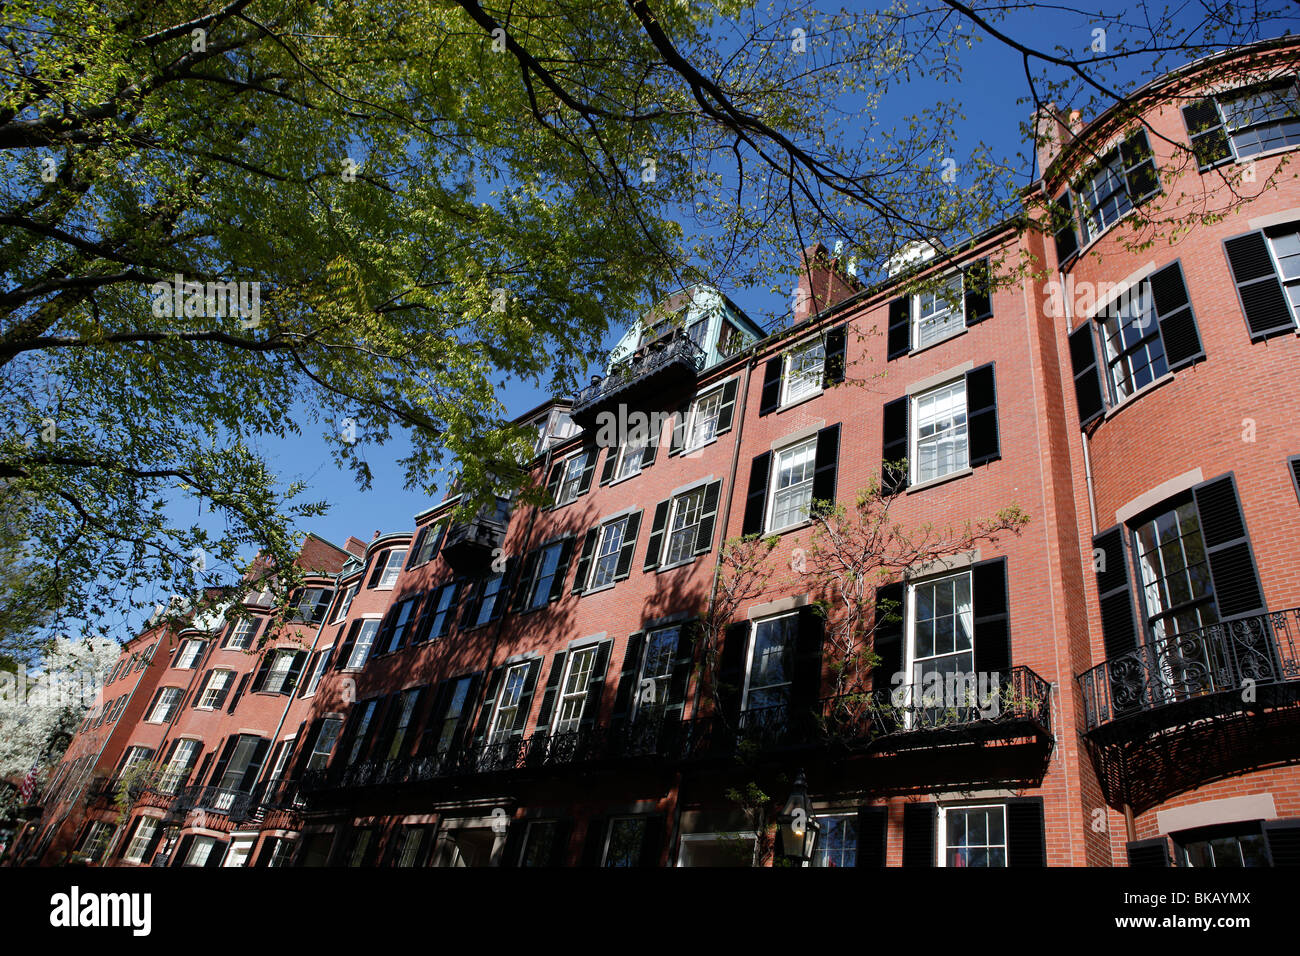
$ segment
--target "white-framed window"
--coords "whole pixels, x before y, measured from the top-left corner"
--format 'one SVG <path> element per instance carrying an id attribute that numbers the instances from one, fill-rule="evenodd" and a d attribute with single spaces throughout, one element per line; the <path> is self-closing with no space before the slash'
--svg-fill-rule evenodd
<path id="1" fill-rule="evenodd" d="M 1300 145 L 1300 93 L 1293 82 L 1282 86 L 1256 87 L 1251 89 L 1218 97 L 1217 101 L 1224 123 L 1224 127 L 1236 158 L 1243 159 L 1271 150 Z"/>
<path id="2" fill-rule="evenodd" d="M 427 828 L 423 826 L 407 826 L 402 829 L 401 840 L 395 863 L 398 868 L 407 868 L 414 867 L 417 861 L 427 833 Z"/>
<path id="3" fill-rule="evenodd" d="M 390 589 L 394 587 L 399 576 L 407 554 L 407 548 L 394 548 L 388 552 L 385 566 L 377 583 L 375 589 Z"/>
<path id="4" fill-rule="evenodd" d="M 789 703 L 793 674 L 793 656 L 798 627 L 799 613 L 795 612 L 754 621 L 746 667 L 743 710 L 747 711 L 770 707 L 784 706 Z"/>
<path id="5" fill-rule="evenodd" d="M 252 645 L 253 638 L 259 622 L 255 619 L 243 619 L 236 622 L 222 648 L 232 650 L 248 650 Z"/>
<path id="6" fill-rule="evenodd" d="M 1118 149 L 1114 149 L 1104 156 L 1099 166 L 1079 185 L 1078 190 L 1084 213 L 1085 242 L 1094 239 L 1134 208 L 1128 189 L 1125 174 L 1126 170 Z"/>
<path id="7" fill-rule="evenodd" d="M 822 390 L 825 361 L 825 344 L 819 336 L 794 346 L 784 357 L 781 399 L 781 405 L 790 405 Z"/>
<path id="8" fill-rule="evenodd" d="M 316 587 L 303 589 L 292 612 L 287 620 L 306 623 L 316 623 L 324 616 L 333 593 L 331 588 Z"/>
<path id="9" fill-rule="evenodd" d="M 1005 804 L 975 806 L 939 806 L 938 865 L 946 867 L 1007 867 L 1007 830 Z"/>
<path id="10" fill-rule="evenodd" d="M 350 733 L 350 748 L 346 757 L 345 766 L 352 766 L 357 760 L 365 747 L 371 722 L 378 705 L 378 700 L 372 699 L 359 703 L 356 722 Z"/>
<path id="11" fill-rule="evenodd" d="M 293 666 L 298 654 L 302 652 L 293 648 L 280 648 L 273 651 L 271 665 L 267 672 L 259 692 L 270 694 L 282 694 L 289 693 L 293 688 L 286 686 L 291 674 Z"/>
<path id="12" fill-rule="evenodd" d="M 173 717 L 180 703 L 183 693 L 182 689 L 173 687 L 167 687 L 162 689 L 149 715 L 146 719 L 146 723 L 166 723 Z"/>
<path id="13" fill-rule="evenodd" d="M 1168 367 L 1148 282 L 1143 281 L 1131 295 L 1124 295 L 1104 309 L 1099 320 L 1101 328 L 1112 401 L 1118 403 L 1167 373 Z"/>
<path id="14" fill-rule="evenodd" d="M 857 828 L 857 814 L 819 814 L 817 819 L 821 826 L 810 865 L 814 867 L 823 868 L 856 867 L 858 835 Z"/>
<path id="15" fill-rule="evenodd" d="M 342 728 L 343 722 L 342 718 L 334 717 L 323 718 L 318 732 L 313 743 L 306 770 L 317 770 L 324 769 L 327 765 Z"/>
<path id="16" fill-rule="evenodd" d="M 359 590 L 359 581 L 348 586 L 345 590 L 337 611 L 332 623 L 337 623 L 341 622 L 346 618 L 352 602 Z"/>
<path id="17" fill-rule="evenodd" d="M 270 762 L 270 771 L 266 780 L 265 793 L 270 794 L 283 778 L 288 765 L 296 738 L 291 736 L 279 742 L 274 749 Z"/>
<path id="18" fill-rule="evenodd" d="M 505 672 L 492 718 L 489 725 L 489 742 L 498 742 L 509 737 L 514 726 L 531 662 L 524 662 L 512 666 Z"/>
<path id="19" fill-rule="evenodd" d="M 428 627 L 420 629 L 432 640 L 445 635 L 449 625 L 448 618 L 457 589 L 457 585 L 453 583 L 448 583 L 439 588 L 436 599 L 431 610 L 426 610 L 426 614 L 433 613 Z"/>
<path id="20" fill-rule="evenodd" d="M 380 619 L 368 618 L 359 622 L 357 637 L 345 666 L 348 670 L 360 669 L 365 663 L 368 657 L 380 624 Z"/>
<path id="21" fill-rule="evenodd" d="M 1284 226 L 1266 230 L 1265 236 L 1276 265 L 1277 272 L 1281 279 L 1286 297 L 1292 311 L 1293 320 L 1300 322 L 1300 224 L 1292 223 Z"/>
<path id="22" fill-rule="evenodd" d="M 753 867 L 757 835 L 754 831 L 739 831 L 730 833 L 697 833 L 681 834 L 677 867 Z"/>
<path id="23" fill-rule="evenodd" d="M 645 451 L 651 440 L 650 436 L 636 436 L 628 439 L 619 449 L 619 457 L 615 467 L 613 480 L 617 481 L 639 474 L 642 469 Z"/>
<path id="24" fill-rule="evenodd" d="M 958 675 L 973 675 L 975 671 L 973 615 L 970 571 L 909 584 L 910 606 L 908 625 L 907 667 L 915 703 L 939 708 L 962 705 L 962 701 L 939 700 L 927 702 L 919 696 L 928 688 L 938 692 L 941 687 L 945 696 L 950 686 L 959 692 L 970 685 L 966 680 L 958 680 Z"/>
<path id="25" fill-rule="evenodd" d="M 177 742 L 159 778 L 159 788 L 163 793 L 174 794 L 182 782 L 186 779 L 197 760 L 202 747 L 201 743 L 197 740 L 182 737 Z"/>
<path id="26" fill-rule="evenodd" d="M 913 350 L 917 350 L 948 338 L 965 328 L 965 317 L 962 273 L 956 273 L 934 288 L 913 295 L 911 300 Z"/>
<path id="27" fill-rule="evenodd" d="M 523 582 L 527 589 L 528 597 L 523 609 L 530 610 L 543 606 L 549 602 L 555 576 L 558 572 L 561 553 L 566 542 L 562 540 L 552 543 L 540 549 L 531 581 Z"/>
<path id="28" fill-rule="evenodd" d="M 148 747 L 137 745 L 129 747 L 122 761 L 117 776 L 119 780 L 126 777 L 131 768 L 152 758 L 154 751 Z"/>
<path id="29" fill-rule="evenodd" d="M 555 844 L 558 834 L 558 820 L 527 821 L 519 862 L 519 867 L 542 867 L 549 866 L 554 858 Z"/>
<path id="30" fill-rule="evenodd" d="M 185 670 L 194 669 L 205 645 L 205 641 L 198 639 L 187 639 L 182 644 L 177 653 L 173 667 Z"/>
<path id="31" fill-rule="evenodd" d="M 706 487 L 702 486 L 677 496 L 673 501 L 668 529 L 668 538 L 665 557 L 661 567 L 666 567 L 687 561 L 694 556 L 699 526 L 702 519 Z"/>
<path id="32" fill-rule="evenodd" d="M 967 423 L 966 386 L 964 377 L 953 382 L 914 396 L 911 440 L 912 484 L 924 483 L 967 468 L 969 460 Z"/>
<path id="33" fill-rule="evenodd" d="M 414 711 L 420 692 L 417 687 L 403 692 L 399 703 L 400 707 L 398 721 L 393 731 L 393 735 L 385 754 L 379 756 L 381 760 L 392 761 L 401 756 L 407 740 Z"/>
<path id="34" fill-rule="evenodd" d="M 566 662 L 564 678 L 561 685 L 561 693 L 554 724 L 554 734 L 574 733 L 579 727 L 584 711 L 588 687 L 596 658 L 597 646 L 593 645 L 570 653 Z"/>
<path id="35" fill-rule="evenodd" d="M 774 455 L 772 471 L 770 501 L 767 528 L 768 532 L 777 532 L 800 524 L 809 519 L 811 511 L 813 481 L 817 444 L 816 436 L 779 450 Z"/>
<path id="36" fill-rule="evenodd" d="M 1146 620 L 1146 632 L 1158 643 L 1182 633 L 1195 631 L 1218 622 L 1217 607 L 1198 511 L 1194 502 L 1188 498 L 1147 519 L 1133 528 L 1137 561 L 1142 581 L 1142 599 Z M 1162 670 L 1166 677 L 1181 678 L 1180 668 L 1171 661 Z"/>
<path id="37" fill-rule="evenodd" d="M 472 626 L 479 626 L 492 620 L 496 611 L 496 604 L 502 597 L 502 586 L 504 582 L 504 573 L 492 575 L 484 581 L 481 596 Z"/>
<path id="38" fill-rule="evenodd" d="M 587 590 L 592 590 L 603 587 L 614 582 L 620 550 L 623 546 L 628 517 L 626 516 L 607 523 L 600 528 L 592 558 L 590 577 Z"/>
<path id="39" fill-rule="evenodd" d="M 393 612 L 392 625 L 385 646 L 379 648 L 379 653 L 391 653 L 400 647 L 407 629 L 412 623 L 419 596 L 404 600 L 397 605 Z"/>
<path id="40" fill-rule="evenodd" d="M 220 706 L 233 683 L 235 678 L 235 672 L 231 670 L 213 670 L 209 675 L 196 706 L 200 709 L 213 709 Z"/>
<path id="41" fill-rule="evenodd" d="M 569 503 L 577 499 L 581 486 L 582 478 L 588 457 L 588 453 L 584 451 L 570 457 L 562 463 L 562 471 L 556 492 L 555 501 L 556 506 Z"/>
<path id="42" fill-rule="evenodd" d="M 280 837 L 274 839 L 274 845 L 267 864 L 268 867 L 287 867 L 291 863 L 295 845 L 295 841 L 291 838 Z"/>
<path id="43" fill-rule="evenodd" d="M 633 699 L 633 718 L 644 717 L 662 713 L 667 703 L 671 679 L 679 638 L 679 627 L 673 626 L 652 631 L 647 635 L 640 672 Z"/>
<path id="44" fill-rule="evenodd" d="M 128 700 L 128 695 L 124 694 L 118 698 L 109 719 L 110 724 L 115 723 L 118 719 L 123 711 Z"/>
<path id="45" fill-rule="evenodd" d="M 231 839 L 228 850 L 222 865 L 224 867 L 243 867 L 247 865 L 247 861 L 255 839 L 251 837 L 243 837 Z"/>
<path id="46" fill-rule="evenodd" d="M 206 836 L 195 836 L 182 866 L 191 867 L 202 867 L 206 866 L 213 853 L 217 852 L 218 842 L 217 838 Z"/>
<path id="47" fill-rule="evenodd" d="M 684 450 L 692 450 L 710 442 L 716 437 L 719 418 L 723 403 L 723 388 L 717 388 L 693 402 L 690 412 L 690 419 L 687 426 Z"/>
<path id="48" fill-rule="evenodd" d="M 131 839 L 123 856 L 123 861 L 136 864 L 142 863 L 146 852 L 158 828 L 159 822 L 156 818 L 148 816 L 140 816 Z"/>
<path id="49" fill-rule="evenodd" d="M 615 817 L 609 823 L 601 866 L 625 868 L 640 866 L 648 820 L 646 816 Z"/>
<path id="50" fill-rule="evenodd" d="M 333 645 L 329 645 L 318 652 L 301 696 L 309 697 L 315 694 L 322 678 L 332 652 Z"/>
<path id="51" fill-rule="evenodd" d="M 442 753 L 450 751 L 457 727 L 464 715 L 470 686 L 473 678 L 467 676 L 458 679 L 453 689 L 439 732 L 437 747 L 437 752 Z"/>
<path id="52" fill-rule="evenodd" d="M 89 862 L 99 862 L 107 848 L 111 838 L 118 827 L 101 821 L 94 821 L 87 832 L 80 849 Z"/>

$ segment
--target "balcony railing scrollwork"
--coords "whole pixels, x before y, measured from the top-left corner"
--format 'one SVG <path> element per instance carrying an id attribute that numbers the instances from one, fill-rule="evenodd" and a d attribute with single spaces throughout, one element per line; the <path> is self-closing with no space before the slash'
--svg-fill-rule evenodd
<path id="1" fill-rule="evenodd" d="M 599 408 L 609 402 L 629 398 L 640 389 L 649 385 L 670 387 L 669 382 L 677 383 L 695 379 L 705 364 L 706 354 L 683 330 L 676 330 L 673 334 L 641 347 L 626 360 L 615 365 L 605 377 L 593 379 L 592 383 L 579 392 L 571 412 L 574 421 L 586 428 Z"/>

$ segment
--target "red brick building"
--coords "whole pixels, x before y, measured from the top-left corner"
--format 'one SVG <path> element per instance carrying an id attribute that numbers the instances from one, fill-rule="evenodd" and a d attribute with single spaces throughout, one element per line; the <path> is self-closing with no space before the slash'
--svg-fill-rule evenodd
<path id="1" fill-rule="evenodd" d="M 727 301 L 698 292 L 679 301 L 685 330 L 637 325 L 605 374 L 573 401 L 557 401 L 522 418 L 540 427 L 535 471 L 554 503 L 541 509 L 508 499 L 469 522 L 452 520 L 453 499 L 416 516 L 414 528 L 376 538 L 327 578 L 298 644 L 248 659 L 225 650 L 239 628 L 186 635 L 187 677 L 158 655 L 139 679 L 154 708 L 165 687 L 183 687 L 178 710 L 160 728 L 128 705 L 98 766 L 141 746 L 170 776 L 133 807 L 123 839 L 108 853 L 101 830 L 57 833 L 110 863 L 190 865 L 712 865 L 773 860 L 733 790 L 754 784 L 779 804 L 802 768 L 821 828 L 815 865 L 1276 865 L 1300 863 L 1299 665 L 1300 495 L 1300 188 L 1289 174 L 1254 192 L 1300 146 L 1299 42 L 1288 39 L 1189 65 L 1088 124 L 1054 113 L 1026 210 L 1041 221 L 1044 201 L 1062 212 L 1046 229 L 1008 223 L 918 267 L 942 285 L 912 294 L 913 271 L 866 289 L 818 247 L 796 326 L 765 337 Z M 849 501 L 883 471 L 896 494 L 890 514 L 902 526 L 962 524 L 1017 504 L 1031 519 L 1024 529 L 881 585 L 902 614 L 877 626 L 872 716 L 827 739 L 847 704 L 826 698 L 833 667 L 815 591 L 790 574 L 736 610 L 715 661 L 703 659 L 697 622 L 708 613 L 723 540 L 749 533 L 777 536 L 772 567 L 797 568 L 813 500 Z M 909 689 L 948 673 L 995 679 L 999 707 L 935 707 Z M 1221 222 L 1165 231 L 1136 250 L 1128 226 L 1137 208 L 1172 222 L 1191 210 L 1225 212 Z M 671 415 L 654 442 L 602 437 L 600 412 Z M 987 293 L 978 280 L 984 262 L 1004 280 Z"/>

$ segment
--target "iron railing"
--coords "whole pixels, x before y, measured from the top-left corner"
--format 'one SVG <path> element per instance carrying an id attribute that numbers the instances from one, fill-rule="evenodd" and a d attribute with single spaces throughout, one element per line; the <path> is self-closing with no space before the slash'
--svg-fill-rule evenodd
<path id="1" fill-rule="evenodd" d="M 572 414 L 579 415 L 591 407 L 612 397 L 619 392 L 649 377 L 663 369 L 676 365 L 696 375 L 703 368 L 706 353 L 680 329 L 673 336 L 644 346 L 633 353 L 630 359 L 614 366 L 603 379 L 597 380 L 579 392 L 572 409 Z"/>
<path id="2" fill-rule="evenodd" d="M 1089 731 L 1116 720 L 1184 702 L 1220 694 L 1224 708 L 1238 709 L 1253 697 L 1246 691 L 1300 679 L 1300 609 L 1290 609 L 1234 619 L 1151 641 L 1130 652 L 1109 659 L 1078 677 L 1084 706 L 1085 724 Z"/>
<path id="3" fill-rule="evenodd" d="M 191 785 L 181 788 L 174 793 L 167 793 L 157 790 L 150 791 L 154 796 L 165 802 L 170 815 L 183 818 L 193 811 L 199 811 L 225 817 L 233 823 L 241 822 L 249 818 L 259 801 L 260 794 L 258 790 L 250 791 L 212 786 Z"/>
<path id="4" fill-rule="evenodd" d="M 968 686 L 959 685 L 955 699 L 949 686 L 933 697 L 929 687 L 903 686 L 882 691 L 825 698 L 806 708 L 785 705 L 746 710 L 738 716 L 711 715 L 684 721 L 659 715 L 627 722 L 585 726 L 568 733 L 537 732 L 530 736 L 514 735 L 429 754 L 394 760 L 372 761 L 306 772 L 297 784 L 301 792 L 397 785 L 471 775 L 550 769 L 608 761 L 649 758 L 677 762 L 734 755 L 748 747 L 759 751 L 819 747 L 838 743 L 866 749 L 883 739 L 907 738 L 916 746 L 926 746 L 934 733 L 969 737 L 982 733 L 990 737 L 1008 731 L 1012 723 L 1043 738 L 1051 737 L 1050 684 L 1025 666 L 985 675 Z"/>

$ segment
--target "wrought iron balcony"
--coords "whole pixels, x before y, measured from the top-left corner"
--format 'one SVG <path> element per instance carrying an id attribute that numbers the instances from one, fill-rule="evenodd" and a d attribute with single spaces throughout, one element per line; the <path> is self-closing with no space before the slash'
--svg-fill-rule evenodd
<path id="1" fill-rule="evenodd" d="M 477 577 L 487 572 L 495 555 L 499 554 L 505 539 L 509 515 L 509 502 L 505 499 L 499 499 L 496 509 L 486 509 L 467 521 L 453 523 L 448 528 L 441 550 L 442 555 L 450 567 L 458 573 Z"/>
<path id="2" fill-rule="evenodd" d="M 195 810 L 224 817 L 234 824 L 248 819 L 257 802 L 257 794 L 241 790 L 211 786 L 186 786 L 173 794 L 155 790 L 149 791 L 168 808 L 168 816 L 181 820 Z"/>
<path id="3" fill-rule="evenodd" d="M 1110 723 L 1193 701 L 1215 709 L 1241 710 L 1258 701 L 1260 692 L 1279 684 L 1300 680 L 1300 651 L 1296 637 L 1300 627 L 1300 608 L 1226 621 L 1160 639 L 1097 665 L 1078 678 L 1083 700 L 1086 728 L 1090 732 Z M 1167 714 L 1170 719 L 1181 720 L 1176 709 Z"/>
<path id="4" fill-rule="evenodd" d="M 605 378 L 594 378 L 591 384 L 579 393 L 571 411 L 572 420 L 585 430 L 594 427 L 599 412 L 616 403 L 635 405 L 650 397 L 663 394 L 695 382 L 704 364 L 706 354 L 682 330 L 677 329 L 670 335 L 641 347 L 626 360 L 614 366 Z"/>

